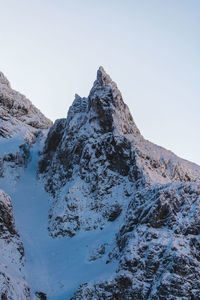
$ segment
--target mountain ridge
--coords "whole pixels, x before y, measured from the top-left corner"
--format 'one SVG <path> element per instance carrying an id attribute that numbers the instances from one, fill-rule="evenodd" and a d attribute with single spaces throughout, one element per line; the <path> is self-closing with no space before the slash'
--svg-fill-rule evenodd
<path id="1" fill-rule="evenodd" d="M 97 72 L 97 77 L 87 99 L 76 95 L 73 103 L 69 110 L 67 119 L 63 119 L 57 120 L 51 128 L 46 141 L 42 157 L 39 162 L 39 173 L 45 174 L 46 188 L 55 195 L 57 188 L 60 200 L 60 190 L 65 184 L 71 180 L 73 176 L 73 171 L 82 180 L 88 181 L 98 188 L 97 177 L 103 181 L 108 178 L 102 173 L 109 171 L 117 172 L 121 176 L 128 175 L 133 177 L 130 181 L 140 182 L 136 178 L 141 177 L 142 184 L 167 183 L 174 181 L 199 181 L 200 175 L 200 166 L 181 159 L 171 152 L 148 141 L 146 141 L 140 133 L 135 124 L 128 108 L 124 103 L 121 94 L 116 85 L 106 73 L 101 66 Z M 102 168 L 102 162 L 108 165 Z M 118 119 L 116 115 L 122 115 Z M 128 159 L 132 161 L 127 163 Z M 90 178 L 92 173 L 93 179 Z M 128 171 L 132 169 L 132 173 Z M 109 189 L 109 185 L 105 188 Z"/>
<path id="2" fill-rule="evenodd" d="M 117 86 L 101 66 L 97 72 L 97 77 L 87 98 L 75 95 L 75 99 L 68 112 L 67 118 L 59 119 L 50 127 L 51 123 L 36 110 L 31 108 L 29 112 L 22 113 L 19 105 L 14 108 L 14 116 L 7 111 L 5 102 L 10 103 L 10 98 L 5 95 L 5 86 L 17 101 L 21 96 L 10 91 L 10 84 L 0 73 L 0 95 L 5 96 L 0 102 L 0 119 L 4 116 L 1 111 L 9 115 L 10 124 L 11 136 L 6 137 L 1 134 L 0 141 L 4 150 L 0 155 L 0 187 L 12 196 L 16 218 L 16 222 L 25 250 L 25 273 L 32 297 L 46 294 L 48 299 L 114 299 L 126 300 L 131 299 L 177 299 L 199 299 L 200 281 L 199 241 L 200 225 L 200 166 L 180 158 L 173 153 L 144 139 L 136 125 L 128 108 Z M 33 112 L 38 112 L 36 128 L 29 122 Z M 29 299 L 30 295 L 20 290 L 16 298 Z M 24 130 L 18 142 L 15 140 L 22 128 Z M 26 209 L 27 216 L 22 212 Z"/>

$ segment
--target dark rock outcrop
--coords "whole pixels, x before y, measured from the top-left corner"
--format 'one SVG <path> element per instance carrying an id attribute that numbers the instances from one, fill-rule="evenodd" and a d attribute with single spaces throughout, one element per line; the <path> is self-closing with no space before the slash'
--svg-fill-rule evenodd
<path id="1" fill-rule="evenodd" d="M 10 197 L 0 190 L 0 243 L 1 247 L 0 252 L 0 295 L 1 299 L 8 299 L 12 300 L 17 299 L 30 300 L 30 290 L 24 278 L 23 269 L 24 255 L 24 251 L 23 247 L 19 234 L 16 229 L 15 224 L 13 212 L 12 205 Z"/>
<path id="2" fill-rule="evenodd" d="M 200 273 L 199 244 L 200 202 L 200 185 L 195 183 L 174 183 L 162 186 L 153 186 L 137 192 L 130 202 L 121 230 L 117 235 L 115 253 L 119 263 L 118 268 L 111 278 L 94 284 L 85 284 L 80 286 L 73 299 L 138 299 L 200 299 Z"/>

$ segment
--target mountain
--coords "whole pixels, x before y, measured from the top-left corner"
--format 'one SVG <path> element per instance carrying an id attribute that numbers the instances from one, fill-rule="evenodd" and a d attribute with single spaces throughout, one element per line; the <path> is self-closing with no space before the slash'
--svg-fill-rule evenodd
<path id="1" fill-rule="evenodd" d="M 1 119 L 0 128 L 0 133 L 1 137 L 12 137 L 17 134 L 23 134 L 26 141 L 30 142 L 34 139 L 34 135 L 35 135 L 38 129 L 45 129 L 49 128 L 53 123 L 45 117 L 25 96 L 16 91 L 12 89 L 9 82 L 2 72 L 0 72 L 0 121 Z"/>
<path id="2" fill-rule="evenodd" d="M 200 166 L 182 159 L 171 152 L 144 139 L 136 125 L 127 106 L 124 102 L 120 90 L 101 66 L 97 72 L 97 77 L 87 98 L 81 98 L 77 94 L 66 118 L 60 119 L 53 124 L 48 120 L 22 96 L 12 98 L 15 113 L 8 110 L 10 121 L 4 126 L 9 128 L 1 139 L 3 152 L 0 185 L 7 194 L 11 195 L 17 227 L 21 237 L 16 233 L 17 240 L 25 250 L 24 272 L 28 285 L 21 281 L 21 294 L 25 285 L 30 287 L 32 297 L 39 299 L 109 299 L 200 299 L 200 262 L 199 258 L 200 208 Z M 21 115 L 21 97 L 28 107 L 25 115 Z M 9 91 L 10 85 L 2 74 L 2 83 Z M 17 295 L 19 299 L 30 299 L 23 291 L 23 297 Z M 1 104 L 4 109 L 8 106 L 6 98 Z M 4 157 L 13 157 L 10 161 Z M 20 143 L 17 142 L 20 134 Z"/>
<path id="3" fill-rule="evenodd" d="M 147 141 L 143 138 L 134 122 L 127 105 L 123 101 L 121 94 L 116 85 L 106 73 L 101 66 L 97 73 L 97 78 L 92 88 L 88 98 L 80 98 L 77 94 L 66 119 L 57 120 L 51 128 L 47 138 L 42 156 L 39 163 L 39 173 L 43 174 L 46 183 L 45 187 L 54 197 L 49 216 L 50 220 L 49 227 L 52 236 L 65 235 L 73 236 L 78 230 L 89 230 L 97 228 L 103 228 L 106 223 L 117 218 L 125 209 L 132 195 L 137 190 L 156 183 L 163 184 L 179 181 L 199 181 L 200 175 L 200 167 L 179 158 L 172 153 Z"/>
<path id="4" fill-rule="evenodd" d="M 30 146 L 35 142 L 36 138 L 40 135 L 44 135 L 47 130 L 53 123 L 45 117 L 27 98 L 18 92 L 12 89 L 10 84 L 6 77 L 0 71 L 0 143 L 1 147 L 0 152 L 0 168 L 1 176 L 6 176 L 6 174 L 10 168 L 24 166 L 28 163 Z M 14 175 L 18 176 L 18 172 Z"/>
<path id="5" fill-rule="evenodd" d="M 17 180 L 20 176 L 31 158 L 30 153 L 30 149 L 37 139 L 47 134 L 47 130 L 52 124 L 27 98 L 11 88 L 10 84 L 4 74 L 0 72 L 0 172 L 1 186 L 10 193 L 15 191 Z M 23 244 L 20 237 L 18 230 L 16 229 L 11 199 L 4 191 L 0 190 L 0 241 L 1 247 L 0 254 L 0 287 L 1 299 L 30 299 L 30 289 L 24 277 L 24 265 L 25 261 Z"/>

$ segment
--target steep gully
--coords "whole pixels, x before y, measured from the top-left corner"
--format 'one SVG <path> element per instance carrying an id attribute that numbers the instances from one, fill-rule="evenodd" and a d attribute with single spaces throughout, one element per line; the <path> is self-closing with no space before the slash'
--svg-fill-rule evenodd
<path id="1" fill-rule="evenodd" d="M 20 179 L 16 183 L 14 190 L 7 191 L 12 199 L 16 225 L 20 233 L 21 239 L 23 243 L 25 251 L 25 271 L 26 279 L 31 289 L 33 300 L 36 292 L 42 292 L 46 294 L 49 300 L 69 299 L 81 283 L 91 280 L 94 278 L 99 279 L 107 277 L 113 272 L 116 267 L 114 263 L 109 264 L 105 264 L 105 257 L 94 262 L 88 262 L 88 247 L 97 246 L 99 241 L 110 244 L 115 234 L 119 228 L 119 223 L 115 224 L 115 228 L 110 225 L 104 231 L 98 230 L 91 232 L 83 232 L 72 238 L 67 237 L 54 239 L 49 236 L 48 227 L 49 194 L 45 192 L 43 184 L 36 179 L 36 175 L 38 160 L 38 151 L 42 149 L 42 145 L 36 143 L 31 149 L 31 160 Z"/>

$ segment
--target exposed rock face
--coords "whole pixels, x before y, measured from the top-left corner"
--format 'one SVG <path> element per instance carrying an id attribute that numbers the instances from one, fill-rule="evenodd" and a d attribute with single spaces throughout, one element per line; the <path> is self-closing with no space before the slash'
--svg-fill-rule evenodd
<path id="1" fill-rule="evenodd" d="M 15 225 L 12 207 L 11 199 L 0 189 L 0 255 L 0 293 L 1 299 L 30 299 L 30 291 L 28 286 L 24 278 L 23 271 L 24 250 L 18 233 L 15 227 Z"/>
<path id="2" fill-rule="evenodd" d="M 98 71 L 97 78 L 88 98 L 81 98 L 77 95 L 69 111 L 67 119 L 57 120 L 54 125 L 50 130 L 45 145 L 43 155 L 39 164 L 39 172 L 45 174 L 46 185 L 46 189 L 52 193 L 55 197 L 55 201 L 50 210 L 50 232 L 53 236 L 62 235 L 66 235 L 73 236 L 79 229 L 90 230 L 99 227 L 103 228 L 104 224 L 108 221 L 112 221 L 120 215 L 123 206 L 127 205 L 127 200 L 121 201 L 122 198 L 127 199 L 126 190 L 130 184 L 135 184 L 136 165 L 135 164 L 135 153 L 132 149 L 131 142 L 124 136 L 126 133 L 135 136 L 139 135 L 139 131 L 134 122 L 127 107 L 123 102 L 121 95 L 116 86 L 111 80 L 101 67 Z M 139 170 L 137 175 L 139 178 Z"/>
<path id="3" fill-rule="evenodd" d="M 9 168 L 13 168 L 21 166 L 26 166 L 29 158 L 29 150 L 30 146 L 36 139 L 42 129 L 48 129 L 53 123 L 45 117 L 27 98 L 18 92 L 12 89 L 9 82 L 5 76 L 0 71 L 0 143 L 1 147 L 0 154 L 0 176 L 6 177 L 6 173 Z"/>
<path id="4" fill-rule="evenodd" d="M 101 66 L 97 72 L 97 78 L 90 92 L 88 99 L 88 107 L 87 111 L 89 115 L 89 123 L 96 133 L 100 133 L 113 132 L 117 135 L 133 134 L 135 136 L 139 135 L 140 133 L 134 122 L 129 110 L 127 106 L 123 101 L 122 96 L 116 85 L 106 73 Z"/>
<path id="5" fill-rule="evenodd" d="M 119 265 L 115 275 L 109 279 L 93 285 L 85 284 L 80 287 L 73 299 L 111 299 L 200 299 L 199 291 L 200 285 L 199 235 L 200 213 L 200 185 L 193 183 L 175 183 L 161 186 L 153 186 L 136 193 L 130 202 L 123 225 L 118 235 L 117 233 L 115 254 L 119 261 Z"/>
<path id="6" fill-rule="evenodd" d="M 118 266 L 112 277 L 104 280 L 86 283 L 80 286 L 72 299 L 195 299 L 200 299 L 200 264 L 198 256 L 199 249 L 200 211 L 199 207 L 200 195 L 200 167 L 185 160 L 179 158 L 171 152 L 149 142 L 142 137 L 116 85 L 105 72 L 101 66 L 88 98 L 82 98 L 77 95 L 69 110 L 67 119 L 57 120 L 50 130 L 45 145 L 39 164 L 38 173 L 42 175 L 46 190 L 53 194 L 54 200 L 50 207 L 49 218 L 49 231 L 52 236 L 74 236 L 78 231 L 102 229 L 110 222 L 119 222 L 121 229 L 116 231 L 116 237 L 110 254 L 106 253 L 106 244 L 100 244 L 96 250 L 92 252 L 89 261 L 95 261 L 104 255 L 108 256 L 107 263 L 118 260 Z"/>
<path id="7" fill-rule="evenodd" d="M 1 119 L 0 126 L 0 135 L 6 138 L 10 137 L 18 133 L 24 134 L 25 139 L 29 142 L 33 139 L 35 132 L 36 134 L 36 129 L 48 129 L 53 123 L 45 117 L 27 98 L 18 92 L 12 89 L 9 82 L 4 75 L 0 71 L 0 121 Z"/>

